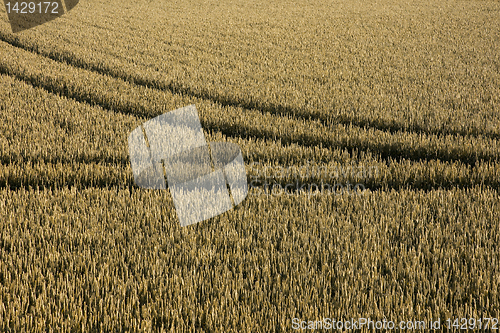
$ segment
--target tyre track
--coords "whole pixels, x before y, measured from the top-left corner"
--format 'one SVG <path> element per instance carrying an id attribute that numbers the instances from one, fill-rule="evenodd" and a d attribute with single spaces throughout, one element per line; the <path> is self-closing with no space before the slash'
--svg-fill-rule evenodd
<path id="1" fill-rule="evenodd" d="M 436 159 L 449 162 L 457 161 L 475 167 L 478 161 L 498 161 L 498 155 L 479 154 L 471 155 L 464 149 L 458 159 L 445 151 L 437 151 L 430 155 L 427 149 L 418 149 L 398 151 L 399 146 L 381 143 L 374 143 L 369 140 L 357 141 L 347 138 L 343 140 L 327 139 L 321 136 L 310 134 L 299 135 L 279 133 L 271 129 L 265 130 L 246 125 L 240 122 L 217 122 L 209 120 L 202 121 L 206 128 L 217 130 L 230 137 L 270 139 L 279 140 L 285 145 L 294 144 L 306 147 L 321 146 L 346 150 L 352 153 L 359 150 L 374 152 L 387 162 L 394 159 L 400 161 L 406 159 L 418 162 L 422 160 Z M 14 73 L 9 67 L 2 63 L 0 67 L 0 72 L 14 77 L 31 85 L 45 90 L 53 94 L 62 95 L 77 101 L 99 106 L 111 111 L 140 116 L 149 116 L 156 115 L 155 111 L 150 110 L 139 104 L 125 104 L 99 97 L 82 94 L 78 95 L 78 90 L 69 82 L 65 82 L 58 79 L 45 76 L 37 76 L 21 71 Z M 473 185 L 460 182 L 449 182 L 442 184 L 433 184 L 430 188 L 438 187 L 448 187 Z M 427 184 L 413 184 L 410 188 L 429 188 Z M 401 188 L 402 184 L 390 184 L 390 188 Z M 315 123 L 324 130 L 323 124 L 313 121 L 307 123 Z M 498 183 L 493 181 L 486 185 L 494 186 Z M 373 189 L 384 187 L 371 184 Z M 121 165 L 128 164 L 128 161 L 121 161 Z M 257 110 L 247 110 L 254 112 L 260 112 Z M 287 120 L 293 123 L 293 118 Z M 147 90 L 152 88 L 141 87 Z M 372 131 L 375 136 L 377 131 Z M 116 80 L 125 81 L 120 79 Z"/>
<path id="2" fill-rule="evenodd" d="M 402 132 L 442 136 L 453 135 L 468 137 L 484 137 L 496 140 L 500 139 L 500 133 L 490 132 L 484 132 L 477 128 L 471 131 L 452 129 L 429 129 L 417 124 L 409 126 L 388 120 L 373 119 L 369 120 L 350 117 L 343 115 L 332 116 L 306 109 L 295 109 L 286 105 L 274 104 L 263 104 L 256 100 L 246 100 L 231 96 L 217 94 L 203 89 L 193 89 L 174 82 L 165 83 L 158 80 L 152 80 L 142 76 L 129 73 L 125 75 L 120 70 L 101 63 L 92 63 L 86 62 L 72 54 L 52 50 L 48 52 L 41 51 L 36 44 L 31 45 L 24 43 L 14 36 L 0 32 L 0 40 L 14 46 L 50 59 L 67 64 L 74 67 L 113 77 L 122 80 L 131 84 L 153 89 L 167 91 L 171 93 L 209 101 L 225 107 L 231 107 L 255 110 L 263 114 L 267 113 L 279 116 L 286 116 L 301 120 L 315 120 L 321 122 L 325 127 L 334 124 L 340 124 L 348 126 L 356 126 L 362 128 L 371 128 L 392 134 Z"/>
<path id="3" fill-rule="evenodd" d="M 497 153 L 490 151 L 467 150 L 462 147 L 455 148 L 451 151 L 445 147 L 438 147 L 439 140 L 437 136 L 426 138 L 435 147 L 431 148 L 425 146 L 415 147 L 411 144 L 420 138 L 416 135 L 406 140 L 404 132 L 398 132 L 391 136 L 384 132 L 376 130 L 370 130 L 366 131 L 355 126 L 343 127 L 336 128 L 344 132 L 336 136 L 329 129 L 317 122 L 308 121 L 302 124 L 310 125 L 309 129 L 320 129 L 327 133 L 326 136 L 305 132 L 306 126 L 302 133 L 282 133 L 278 127 L 266 125 L 267 129 L 257 128 L 244 122 L 240 119 L 232 119 L 227 122 L 220 122 L 207 119 L 200 120 L 205 128 L 218 131 L 229 137 L 268 139 L 280 140 L 284 145 L 295 144 L 306 147 L 320 146 L 330 148 L 337 148 L 348 151 L 351 155 L 356 150 L 368 151 L 380 156 L 380 158 L 387 161 L 391 159 L 401 160 L 405 159 L 416 161 L 433 159 L 450 162 L 456 161 L 473 166 L 480 161 L 494 162 L 500 160 Z M 99 106 L 110 111 L 134 115 L 138 117 L 152 117 L 160 114 L 166 110 L 149 109 L 147 105 L 132 101 L 124 101 L 108 100 L 105 95 L 99 96 L 90 96 L 85 92 L 80 92 L 69 82 L 65 82 L 60 79 L 43 76 L 31 75 L 19 72 L 15 73 L 3 64 L 0 64 L 0 73 L 12 76 L 37 88 L 43 89 L 53 94 L 60 95 L 94 106 Z M 385 133 L 385 138 L 397 137 L 394 142 L 376 140 Z M 293 126 L 294 119 L 283 119 L 283 123 L 287 121 Z M 360 135 L 354 136 L 346 131 L 355 131 Z M 483 147 L 488 145 L 484 142 Z M 368 138 L 366 134 L 370 134 Z"/>

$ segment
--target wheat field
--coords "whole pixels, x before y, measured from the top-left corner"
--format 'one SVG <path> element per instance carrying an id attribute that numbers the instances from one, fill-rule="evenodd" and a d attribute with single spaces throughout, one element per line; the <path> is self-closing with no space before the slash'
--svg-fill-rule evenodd
<path id="1" fill-rule="evenodd" d="M 139 0 L 134 2 L 86 0 L 59 19 L 16 34 L 11 31 L 5 7 L 0 6 L 0 332 L 284 332 L 305 331 L 295 323 L 360 318 L 409 322 L 445 320 L 500 318 L 500 1 L 360 1 L 211 1 L 185 0 L 176 2 Z M 134 183 L 126 142 L 129 132 L 152 117 L 191 104 L 196 105 L 207 140 L 237 143 L 242 151 L 250 187 L 247 198 L 233 210 L 189 227 L 180 227 L 169 191 L 139 189 Z M 374 331 L 362 326 L 352 331 Z"/>

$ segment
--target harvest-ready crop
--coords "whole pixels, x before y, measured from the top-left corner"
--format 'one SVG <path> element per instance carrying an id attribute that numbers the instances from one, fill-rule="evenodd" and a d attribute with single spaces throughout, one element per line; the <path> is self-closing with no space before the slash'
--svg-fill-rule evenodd
<path id="1" fill-rule="evenodd" d="M 500 3 L 496 1 L 316 1 L 239 1 L 125 2 L 89 0 L 53 22 L 13 35 L 3 11 L 0 19 L 0 332 L 115 332 L 119 331 L 290 332 L 294 321 L 359 318 L 430 321 L 463 318 L 500 318 L 500 117 Z M 231 141 L 241 147 L 251 187 L 247 199 L 233 210 L 190 227 L 180 227 L 169 191 L 139 189 L 134 185 L 127 147 L 127 134 L 149 118 L 195 103 L 208 141 Z M 323 183 L 341 185 L 334 191 L 298 191 Z M 365 191 L 353 193 L 344 190 L 359 183 Z"/>

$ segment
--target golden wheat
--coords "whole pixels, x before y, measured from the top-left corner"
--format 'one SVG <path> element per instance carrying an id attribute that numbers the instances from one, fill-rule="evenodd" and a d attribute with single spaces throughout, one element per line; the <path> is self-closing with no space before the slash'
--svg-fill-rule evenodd
<path id="1" fill-rule="evenodd" d="M 403 2 L 398 0 L 333 2 L 203 2 L 192 0 L 171 3 L 140 1 L 131 4 L 95 0 L 82 3 L 59 19 L 18 34 L 11 33 L 3 11 L 0 20 L 0 308 L 0 332 L 290 332 L 293 318 L 304 320 L 367 318 L 398 321 L 458 318 L 500 318 L 500 194 L 500 69 L 497 1 Z M 149 118 L 189 104 L 196 104 L 208 141 L 229 141 L 241 146 L 250 186 L 248 198 L 232 211 L 189 227 L 180 228 L 170 192 L 135 188 L 128 158 L 127 135 Z M 300 185 L 309 190 L 322 183 L 341 185 L 341 191 L 299 191 Z M 363 192 L 345 191 L 347 185 L 363 184 Z"/>

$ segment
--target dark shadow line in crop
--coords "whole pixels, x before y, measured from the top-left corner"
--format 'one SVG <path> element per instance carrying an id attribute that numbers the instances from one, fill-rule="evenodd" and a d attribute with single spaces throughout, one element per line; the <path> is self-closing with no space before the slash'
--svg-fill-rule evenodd
<path id="1" fill-rule="evenodd" d="M 321 182 L 314 178 L 304 178 L 291 181 L 279 180 L 266 180 L 260 179 L 256 181 L 252 177 L 247 175 L 247 182 L 249 191 L 249 195 L 255 192 L 251 192 L 257 190 L 263 195 L 287 195 L 304 193 L 313 195 L 318 194 L 329 194 L 339 195 L 343 193 L 358 194 L 362 194 L 365 190 L 376 191 L 406 190 L 430 192 L 434 190 L 472 189 L 480 186 L 494 190 L 500 193 L 500 182 L 476 184 L 471 182 L 442 182 L 433 184 L 430 182 L 426 183 L 422 182 L 418 184 L 410 184 L 393 181 L 389 183 L 382 183 L 373 179 L 361 180 L 357 183 L 348 181 L 336 180 Z M 128 189 L 130 192 L 133 189 L 140 189 L 134 182 L 131 176 L 126 182 L 111 181 L 100 178 L 90 180 L 74 179 L 65 182 L 61 182 L 54 179 L 42 181 L 38 181 L 22 179 L 4 179 L 0 180 L 0 189 L 8 189 L 12 191 L 16 191 L 22 189 L 28 190 L 33 189 L 49 189 L 53 190 L 66 188 L 71 189 L 76 188 L 77 190 L 92 189 Z M 151 189 L 142 189 L 145 191 L 151 191 Z"/>
<path id="2" fill-rule="evenodd" d="M 340 181 L 324 182 L 323 183 L 312 180 L 303 179 L 290 182 L 281 181 L 263 182 L 257 183 L 249 187 L 249 189 L 257 189 L 263 194 L 271 195 L 290 194 L 298 194 L 302 193 L 314 195 L 315 193 L 320 194 L 326 194 L 330 193 L 335 195 L 339 195 L 344 193 L 353 194 L 362 194 L 365 190 L 376 191 L 389 191 L 393 190 L 397 191 L 406 190 L 430 192 L 435 190 L 472 189 L 478 186 L 491 189 L 500 194 L 499 182 L 492 184 L 485 183 L 481 184 L 469 184 L 454 182 L 445 182 L 434 185 L 430 183 L 414 184 L 404 184 L 396 182 L 391 182 L 391 184 L 383 184 L 370 180 L 365 182 L 361 181 L 357 183 L 344 182 Z"/>
<path id="3" fill-rule="evenodd" d="M 57 189 L 68 188 L 70 189 L 75 188 L 79 190 L 94 188 L 98 189 L 113 188 L 124 189 L 126 188 L 131 189 L 135 186 L 132 180 L 124 182 L 111 181 L 100 178 L 89 180 L 77 179 L 77 178 L 63 182 L 57 179 L 41 180 L 33 180 L 25 179 L 18 177 L 15 179 L 0 179 L 0 188 L 5 188 L 14 191 L 21 189 L 33 189 L 37 188 L 44 189 Z"/>
<path id="4" fill-rule="evenodd" d="M 330 117 L 324 114 L 312 114 L 306 110 L 301 110 L 279 104 L 265 104 L 255 100 L 251 100 L 213 93 L 205 89 L 193 89 L 180 84 L 171 82 L 167 84 L 156 80 L 152 80 L 136 75 L 123 75 L 119 70 L 100 64 L 85 63 L 82 59 L 78 59 L 74 54 L 65 54 L 61 52 L 53 51 L 48 54 L 39 50 L 36 46 L 30 46 L 22 43 L 15 37 L 0 32 L 0 39 L 8 44 L 53 60 L 78 68 L 109 76 L 136 85 L 152 89 L 167 91 L 176 94 L 207 100 L 225 107 L 239 107 L 258 111 L 263 114 L 267 113 L 275 115 L 287 116 L 299 120 L 317 120 L 325 126 L 334 123 L 355 126 L 362 128 L 371 128 L 392 134 L 403 131 L 408 133 L 425 134 L 441 136 L 450 135 L 457 135 L 465 137 L 482 137 L 500 140 L 500 133 L 481 132 L 477 130 L 471 131 L 448 129 L 427 129 L 417 124 L 409 127 L 402 124 L 380 120 L 357 119 L 346 115 L 342 116 Z"/>
<path id="5" fill-rule="evenodd" d="M 0 164 L 6 166 L 13 164 L 18 164 L 20 165 L 28 163 L 34 164 L 38 163 L 51 164 L 90 164 L 92 163 L 106 165 L 113 165 L 119 167 L 127 167 L 131 164 L 129 158 L 105 156 L 106 157 L 93 156 L 92 158 L 88 158 L 80 155 L 71 157 L 63 156 L 38 156 L 34 157 L 30 156 L 24 156 L 20 155 L 0 155 Z"/>
<path id="6" fill-rule="evenodd" d="M 400 161 L 404 159 L 417 162 L 428 160 L 439 160 L 449 162 L 457 161 L 474 168 L 479 161 L 487 161 L 491 162 L 500 160 L 498 156 L 489 154 L 475 155 L 463 152 L 462 156 L 457 157 L 442 151 L 431 151 L 425 148 L 413 148 L 401 150 L 397 144 L 383 143 L 378 144 L 369 142 L 366 140 L 352 143 L 346 142 L 333 142 L 330 140 L 307 134 L 299 136 L 289 135 L 283 135 L 277 136 L 270 132 L 247 126 L 237 126 L 229 124 L 224 124 L 207 121 L 202 122 L 205 128 L 217 131 L 228 137 L 248 139 L 249 138 L 280 140 L 283 145 L 296 144 L 305 147 L 321 146 L 324 148 L 336 148 L 348 151 L 352 157 L 355 152 L 364 151 L 371 152 L 382 160 L 388 163 L 392 160 Z"/>
<path id="7" fill-rule="evenodd" d="M 143 109 L 137 109 L 135 105 L 121 105 L 119 109 L 111 102 L 99 97 L 89 96 L 83 93 L 79 94 L 75 92 L 70 92 L 71 90 L 64 84 L 60 89 L 53 86 L 47 82 L 39 82 L 36 77 L 31 77 L 10 72 L 4 65 L 0 63 L 0 74 L 7 75 L 32 86 L 36 88 L 39 88 L 57 96 L 64 97 L 74 100 L 78 102 L 85 103 L 91 106 L 98 106 L 113 112 L 118 112 L 127 115 L 131 115 L 137 117 L 146 117 L 157 116 Z"/>
<path id="8" fill-rule="evenodd" d="M 249 189 L 261 189 L 261 193 L 273 195 L 272 189 L 282 190 L 281 194 L 297 194 L 302 191 L 309 192 L 340 194 L 346 191 L 350 193 L 355 187 L 362 191 L 368 189 L 372 191 L 381 190 L 385 191 L 396 190 L 419 190 L 430 191 L 438 189 L 448 190 L 473 188 L 479 186 L 500 190 L 500 179 L 486 179 L 479 183 L 469 178 L 435 179 L 424 179 L 404 180 L 392 179 L 380 180 L 371 176 L 356 181 L 348 178 L 323 177 L 318 169 L 308 175 L 286 179 L 247 174 L 247 182 Z M 125 189 L 140 188 L 135 185 L 131 169 L 127 176 L 110 178 L 107 174 L 98 175 L 90 174 L 84 175 L 73 172 L 67 175 L 66 179 L 22 174 L 18 175 L 9 175 L 0 179 L 0 188 L 6 188 L 14 191 L 19 189 L 42 188 L 54 189 L 73 188 L 80 190 L 92 188 L 110 188 Z M 74 165 L 74 162 L 62 163 L 59 160 L 56 164 L 62 167 Z M 79 164 L 86 164 L 85 160 Z"/>
<path id="9" fill-rule="evenodd" d="M 387 163 L 392 159 L 399 160 L 406 159 L 414 161 L 431 160 L 438 160 L 451 162 L 456 161 L 469 165 L 473 167 L 480 161 L 496 161 L 500 158 L 496 155 L 486 154 L 481 155 L 476 152 L 464 152 L 459 156 L 452 156 L 443 151 L 433 150 L 422 148 L 413 148 L 401 150 L 397 144 L 379 144 L 361 140 L 348 142 L 335 142 L 309 134 L 298 136 L 291 134 L 278 136 L 271 132 L 248 126 L 224 124 L 201 120 L 204 129 L 218 131 L 229 137 L 252 138 L 258 138 L 280 140 L 285 145 L 293 143 L 305 147 L 321 146 L 327 148 L 337 148 L 350 151 L 351 155 L 354 151 L 368 151 L 378 156 Z M 104 101 L 100 101 L 76 94 L 70 94 L 66 91 L 62 91 L 48 84 L 44 84 L 17 74 L 11 74 L 5 67 L 0 64 L 0 73 L 13 76 L 17 79 L 38 88 L 43 89 L 53 94 L 58 95 L 62 94 L 67 98 L 86 103 L 92 106 L 99 106 L 107 110 L 124 114 L 130 114 L 138 116 L 136 107 L 131 105 L 125 106 L 116 106 Z M 144 113 L 148 110 L 142 110 Z"/>

